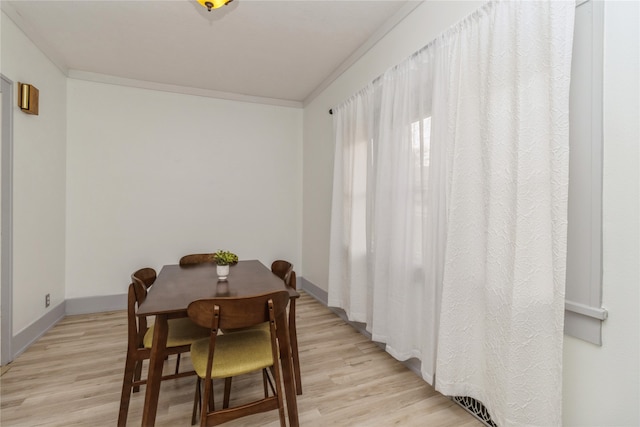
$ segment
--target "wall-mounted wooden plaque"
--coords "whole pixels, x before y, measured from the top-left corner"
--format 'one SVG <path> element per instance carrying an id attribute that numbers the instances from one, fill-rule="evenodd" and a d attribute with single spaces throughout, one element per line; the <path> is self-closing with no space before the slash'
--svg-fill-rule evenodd
<path id="1" fill-rule="evenodd" d="M 18 104 L 22 111 L 28 114 L 39 115 L 39 93 L 38 89 L 34 86 L 29 84 L 18 82 Z"/>

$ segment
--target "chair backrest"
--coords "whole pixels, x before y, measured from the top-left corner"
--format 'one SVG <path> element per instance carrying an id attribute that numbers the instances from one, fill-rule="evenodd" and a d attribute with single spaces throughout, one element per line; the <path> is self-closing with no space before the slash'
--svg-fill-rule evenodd
<path id="1" fill-rule="evenodd" d="M 271 271 L 283 280 L 287 286 L 291 287 L 295 289 L 296 288 L 295 279 L 295 274 L 293 271 L 293 266 L 290 262 L 283 260 L 277 260 L 272 263 L 271 267 Z M 292 272 L 293 274 L 293 285 L 292 283 Z"/>
<path id="2" fill-rule="evenodd" d="M 211 263 L 215 262 L 215 253 L 206 253 L 204 254 L 190 254 L 183 256 L 179 261 L 180 266 L 189 265 L 211 262 Z"/>
<path id="3" fill-rule="evenodd" d="M 210 335 L 206 371 L 204 377 L 205 390 L 202 399 L 201 425 L 217 425 L 241 417 L 271 410 L 278 409 L 281 427 L 285 427 L 284 409 L 280 368 L 276 332 L 276 319 L 284 317 L 290 294 L 285 290 L 270 293 L 249 297 L 218 298 L 193 301 L 189 304 L 187 311 L 189 318 L 198 325 L 210 328 Z M 257 369 L 248 367 L 244 357 L 235 357 L 231 360 L 226 360 L 225 356 L 216 356 L 216 341 L 228 338 L 226 349 L 230 345 L 236 346 L 234 350 L 243 354 L 249 351 L 255 351 L 254 343 L 262 341 L 264 332 L 257 328 L 244 332 L 236 332 L 218 336 L 219 329 L 243 329 L 262 324 L 269 323 L 270 357 L 269 361 L 263 356 L 258 369 L 271 367 L 275 388 L 271 387 L 274 395 L 268 397 L 265 384 L 265 398 L 234 407 L 225 407 L 217 412 L 213 406 L 213 385 L 211 381 L 214 361 L 221 357 L 225 366 L 237 364 L 238 372 Z M 287 321 L 281 323 L 285 333 L 288 337 Z M 248 355 L 250 359 L 255 355 Z M 212 402 L 209 406 L 206 402 Z"/>
<path id="4" fill-rule="evenodd" d="M 219 329 L 238 329 L 251 327 L 277 318 L 285 310 L 289 300 L 289 293 L 285 290 L 249 297 L 239 297 L 204 299 L 191 302 L 188 307 L 187 312 L 190 319 L 198 325 L 212 329 L 212 334 Z M 270 300 L 273 306 L 273 312 L 268 309 Z"/>
<path id="5" fill-rule="evenodd" d="M 137 282 L 141 284 L 148 289 L 155 281 L 157 277 L 156 272 L 153 268 L 148 267 L 142 268 L 138 270 L 131 275 L 132 282 Z"/>
<path id="6" fill-rule="evenodd" d="M 289 278 L 289 283 L 285 282 L 286 285 L 294 289 L 297 289 L 297 282 L 296 275 L 295 271 L 292 270 L 290 275 Z"/>
<path id="7" fill-rule="evenodd" d="M 143 346 L 143 338 L 147 328 L 147 321 L 146 317 L 138 317 L 136 313 L 139 306 L 146 298 L 147 294 L 147 289 L 140 279 L 134 281 L 129 285 L 128 294 L 128 305 L 127 309 L 128 319 L 128 340 L 130 348 L 139 348 Z"/>

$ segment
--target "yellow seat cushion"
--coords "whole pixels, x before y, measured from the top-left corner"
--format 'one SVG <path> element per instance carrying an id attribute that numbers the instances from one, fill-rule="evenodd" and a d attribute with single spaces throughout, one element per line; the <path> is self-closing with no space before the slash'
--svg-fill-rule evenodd
<path id="1" fill-rule="evenodd" d="M 211 378 L 227 378 L 266 368 L 273 365 L 270 334 L 261 329 L 248 329 L 241 331 L 217 336 L 214 354 L 214 361 Z M 195 371 L 201 378 L 205 378 L 209 351 L 209 339 L 202 339 L 191 343 L 191 360 Z"/>
<path id="2" fill-rule="evenodd" d="M 176 319 L 170 319 L 168 322 L 168 328 L 167 347 L 174 347 L 191 344 L 193 341 L 207 337 L 209 337 L 210 329 L 201 327 L 192 322 L 189 318 L 180 318 Z M 144 335 L 143 343 L 145 348 L 151 348 L 153 339 L 154 330 L 154 326 L 151 326 Z"/>
<path id="3" fill-rule="evenodd" d="M 270 333 L 270 323 L 268 322 L 264 322 L 260 324 L 253 327 L 253 328 L 262 330 L 268 333 Z"/>

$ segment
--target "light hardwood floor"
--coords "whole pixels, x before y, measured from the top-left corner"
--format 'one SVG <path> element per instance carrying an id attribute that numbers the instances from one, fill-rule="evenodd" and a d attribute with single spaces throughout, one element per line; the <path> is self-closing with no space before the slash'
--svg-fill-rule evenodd
<path id="1" fill-rule="evenodd" d="M 481 423 L 449 399 L 441 395 L 426 383 L 313 298 L 302 292 L 297 311 L 300 359 L 304 394 L 297 397 L 301 426 L 376 426 L 483 427 Z M 0 425 L 4 427 L 17 426 L 114 426 L 117 420 L 126 346 L 126 312 L 115 312 L 66 317 L 14 361 L 0 379 Z M 189 426 L 195 386 L 195 376 L 162 383 L 156 426 Z M 234 379 L 231 404 L 262 392 L 261 376 L 257 375 Z M 273 411 L 226 423 L 228 427 L 249 426 L 278 426 L 277 412 Z M 133 393 L 127 425 L 140 426 L 145 387 L 138 393 Z M 165 365 L 168 371 L 173 368 L 176 359 L 173 355 Z M 182 367 L 190 368 L 190 358 L 183 356 Z M 222 396 L 216 384 L 217 397 Z"/>

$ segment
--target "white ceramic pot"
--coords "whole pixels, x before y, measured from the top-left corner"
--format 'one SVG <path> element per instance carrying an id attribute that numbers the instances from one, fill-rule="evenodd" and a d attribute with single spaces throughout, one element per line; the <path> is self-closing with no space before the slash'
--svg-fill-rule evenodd
<path id="1" fill-rule="evenodd" d="M 218 276 L 218 280 L 226 280 L 229 273 L 229 265 L 217 265 L 216 267 L 216 271 Z"/>

